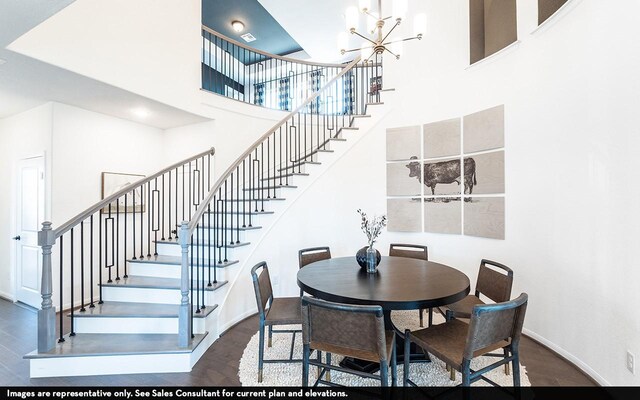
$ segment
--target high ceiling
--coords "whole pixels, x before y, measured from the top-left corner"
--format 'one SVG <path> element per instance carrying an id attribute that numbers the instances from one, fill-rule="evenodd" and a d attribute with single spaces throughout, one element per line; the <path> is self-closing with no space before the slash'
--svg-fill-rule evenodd
<path id="1" fill-rule="evenodd" d="M 257 39 L 247 45 L 273 54 L 284 55 L 302 51 L 301 47 L 265 9 L 258 0 L 202 0 L 202 24 L 214 30 L 242 43 L 247 43 L 239 36 L 246 33 L 250 33 Z M 242 22 L 245 26 L 245 30 L 239 33 L 234 31 L 231 26 L 231 22 L 236 20 Z"/>
<path id="2" fill-rule="evenodd" d="M 0 58 L 6 62 L 0 62 L 0 118 L 8 117 L 50 101 L 55 101 L 164 129 L 203 121 L 207 119 L 86 77 L 16 53 L 5 49 L 10 43 L 73 2 L 75 0 L 0 0 Z M 134 114 L 131 110 L 146 109 L 148 114 L 145 118 Z"/>

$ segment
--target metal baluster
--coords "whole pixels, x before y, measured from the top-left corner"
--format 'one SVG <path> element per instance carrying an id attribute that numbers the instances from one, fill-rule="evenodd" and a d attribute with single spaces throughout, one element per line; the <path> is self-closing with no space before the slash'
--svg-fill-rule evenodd
<path id="1" fill-rule="evenodd" d="M 116 235 L 115 248 L 116 254 L 115 254 L 116 276 L 116 281 L 120 281 L 119 270 L 119 230 L 120 217 L 119 204 L 119 199 L 117 199 L 116 202 Z"/>
<path id="2" fill-rule="evenodd" d="M 111 268 L 113 264 L 108 264 L 108 240 L 107 229 L 108 231 L 107 225 L 107 221 L 111 221 L 112 230 L 111 231 L 112 237 L 111 239 L 112 263 L 114 259 L 113 251 L 114 253 L 114 237 L 115 233 L 114 230 L 113 219 L 111 215 L 111 210 L 112 204 L 111 206 L 111 202 L 108 207 L 108 217 L 105 221 L 105 267 L 108 268 L 108 278 L 107 283 L 112 283 L 112 268 Z"/>
<path id="3" fill-rule="evenodd" d="M 124 267 L 124 273 L 123 277 L 128 279 L 127 268 L 127 259 L 126 261 L 127 255 L 127 219 L 128 197 L 128 193 L 125 193 L 124 198 L 124 241 L 123 245 L 124 249 L 123 257 Z"/>
<path id="4" fill-rule="evenodd" d="M 233 172 L 231 172 L 230 179 L 230 190 L 231 188 L 230 197 L 231 202 L 230 204 L 231 212 L 229 216 L 230 222 L 231 222 L 230 227 L 231 228 L 230 233 L 231 239 L 230 244 L 233 244 L 234 242 L 233 220 L 234 208 L 234 181 Z M 226 186 L 225 187 L 225 193 L 226 191 Z M 225 180 L 225 185 L 226 185 L 226 181 Z M 226 230 L 225 233 L 226 235 Z"/>
<path id="5" fill-rule="evenodd" d="M 195 246 L 196 255 L 195 260 L 195 265 L 194 267 L 193 254 L 192 252 L 192 266 L 191 273 L 192 287 L 195 282 L 195 298 L 196 308 L 195 313 L 198 314 L 200 313 L 200 297 L 199 293 L 200 277 L 200 268 L 199 264 L 200 256 L 200 251 L 202 247 L 202 243 L 200 239 L 200 235 L 201 227 L 196 224 L 195 235 L 196 239 Z M 195 267 L 195 276 L 193 272 Z M 192 248 L 193 251 L 193 245 Z"/>
<path id="6" fill-rule="evenodd" d="M 145 197 L 144 192 L 144 185 L 143 183 L 140 187 L 140 228 L 140 259 L 144 259 L 144 222 L 143 218 L 145 209 L 144 206 L 145 200 L 144 202 Z M 147 207 L 148 209 L 148 204 Z"/>
<path id="7" fill-rule="evenodd" d="M 238 208 L 236 214 L 236 243 L 240 243 L 239 239 L 240 231 L 240 218 L 239 203 L 238 204 Z M 239 164 L 236 168 L 236 196 L 238 200 L 239 201 L 240 201 L 240 193 L 239 172 Z"/>
<path id="8" fill-rule="evenodd" d="M 94 275 L 93 271 L 94 267 L 94 255 L 93 248 L 94 244 L 93 237 L 94 230 L 93 221 L 94 217 L 95 216 L 91 215 L 90 220 L 90 295 L 91 301 L 89 307 L 94 308 L 95 307 L 94 300 Z"/>
<path id="9" fill-rule="evenodd" d="M 190 261 L 191 259 L 190 266 L 190 283 L 189 283 L 191 295 L 190 297 L 191 301 L 190 308 L 190 317 L 191 323 L 190 328 L 191 338 L 195 337 L 193 333 L 193 317 L 194 319 L 193 311 L 194 289 L 193 285 L 194 259 L 194 247 L 193 234 L 191 234 L 190 241 Z"/>
<path id="10" fill-rule="evenodd" d="M 148 198 L 148 207 L 151 210 L 147 210 L 147 232 L 148 230 L 147 239 L 148 239 L 147 244 L 147 257 L 150 258 L 151 256 L 151 242 L 152 222 L 151 218 L 154 211 L 154 205 L 152 200 L 151 185 L 150 180 L 147 184 Z"/>
<path id="11" fill-rule="evenodd" d="M 162 185 L 162 193 L 160 197 L 161 201 L 161 211 L 160 216 L 161 221 L 160 225 L 161 231 L 161 239 L 162 241 L 166 240 L 164 234 L 165 230 L 165 193 L 166 195 L 165 186 L 165 175 L 163 174 L 161 179 Z M 126 214 L 125 212 L 125 216 L 126 218 Z"/>
<path id="12" fill-rule="evenodd" d="M 172 209 L 171 202 L 172 187 L 171 183 L 172 179 L 172 171 L 168 171 L 168 190 L 167 194 L 168 200 L 168 229 L 169 233 L 168 240 L 172 240 L 172 235 L 173 233 L 171 221 L 171 213 Z"/>
<path id="13" fill-rule="evenodd" d="M 81 305 L 80 312 L 85 312 L 86 310 L 84 306 L 84 268 L 84 220 L 80 224 L 81 233 L 80 244 L 80 264 L 81 286 Z"/>
<path id="14" fill-rule="evenodd" d="M 212 245 L 211 236 L 211 228 L 212 230 L 211 221 L 211 202 L 207 206 L 207 239 L 208 247 L 207 245 L 208 253 L 207 263 L 208 265 L 208 286 L 210 287 L 212 286 L 211 279 L 211 249 Z M 215 268 L 215 262 L 214 264 L 214 270 Z"/>
<path id="15" fill-rule="evenodd" d="M 178 238 L 178 233 L 179 229 L 178 227 L 180 224 L 178 220 L 178 194 L 179 190 L 178 183 L 178 167 L 176 167 L 175 174 L 176 174 L 175 195 L 175 209 L 176 225 L 175 236 L 177 240 Z"/>
<path id="16" fill-rule="evenodd" d="M 132 259 L 134 260 L 138 259 L 136 257 L 136 196 L 135 192 L 136 190 L 134 187 L 132 194 L 132 201 L 133 205 L 132 214 L 132 228 L 133 250 L 133 255 Z"/>
<path id="17" fill-rule="evenodd" d="M 70 279 L 71 291 L 70 298 L 71 296 L 70 303 L 70 336 L 75 336 L 74 327 L 74 293 L 75 289 L 74 284 L 74 228 L 71 228 L 70 233 Z M 62 303 L 61 305 L 61 311 L 62 309 Z"/>
<path id="18" fill-rule="evenodd" d="M 242 216 L 243 222 L 242 226 L 244 229 L 247 225 L 246 224 L 246 205 L 247 207 L 246 201 L 247 187 L 245 186 L 246 184 L 246 159 L 242 159 L 242 178 L 243 188 L 244 190 L 242 191 L 243 203 L 242 201 L 243 207 Z"/>
<path id="19" fill-rule="evenodd" d="M 269 144 L 270 140 L 270 137 L 267 137 L 266 141 L 267 153 L 267 159 L 266 164 L 267 168 L 267 172 L 270 165 L 270 148 Z M 267 181 L 267 199 L 271 198 L 269 181 Z M 261 180 L 261 183 L 264 187 L 264 175 Z M 262 149 L 263 153 L 263 157 L 262 159 L 264 164 L 264 152 Z M 261 146 L 265 143 L 263 142 L 262 144 L 261 142 Z M 264 193 L 262 193 L 262 196 L 264 196 Z M 268 180 L 268 175 L 267 178 Z M 275 198 L 275 193 L 274 196 Z"/>
<path id="20" fill-rule="evenodd" d="M 63 307 L 64 303 L 63 302 L 63 282 L 64 284 L 63 273 L 64 266 L 63 259 L 63 252 L 64 248 L 63 241 L 63 234 L 60 238 L 60 251 L 59 249 L 60 257 L 60 279 L 59 283 L 60 287 L 60 299 L 59 303 L 60 307 L 59 319 L 60 317 L 59 330 L 59 338 L 58 343 L 66 342 L 63 336 L 63 314 L 64 316 Z"/>
<path id="21" fill-rule="evenodd" d="M 102 214 L 102 210 L 100 210 L 98 216 L 99 223 L 99 227 L 98 232 L 99 232 L 98 243 L 98 269 L 99 275 L 98 273 L 99 283 L 99 300 L 98 304 L 103 304 L 102 293 L 102 274 L 103 270 L 102 265 L 102 219 L 103 221 Z M 105 249 L 105 255 L 106 253 L 106 247 Z"/>
<path id="22" fill-rule="evenodd" d="M 224 262 L 228 262 L 227 253 L 228 246 L 227 243 L 227 217 L 226 219 L 227 211 L 227 201 L 225 201 L 224 204 L 225 217 L 223 220 L 223 229 L 221 233 L 222 233 L 224 240 L 223 238 L 224 256 Z M 228 194 L 227 185 L 228 180 L 225 180 L 224 184 L 224 188 L 225 198 L 227 198 L 227 192 Z"/>
<path id="23" fill-rule="evenodd" d="M 201 257 L 199 261 L 202 267 L 198 269 L 199 284 L 201 285 L 202 303 L 201 309 L 205 309 L 206 305 L 205 304 L 205 284 L 204 286 L 205 275 L 204 266 L 205 268 L 204 260 L 204 256 L 205 250 L 203 245 L 201 251 Z M 204 228 L 204 215 L 201 215 L 200 222 L 200 226 Z M 200 273 L 202 273 L 202 278 L 200 281 Z M 204 231 L 203 234 L 203 238 L 202 240 L 204 244 Z M 207 242 L 207 248 L 211 244 Z"/>

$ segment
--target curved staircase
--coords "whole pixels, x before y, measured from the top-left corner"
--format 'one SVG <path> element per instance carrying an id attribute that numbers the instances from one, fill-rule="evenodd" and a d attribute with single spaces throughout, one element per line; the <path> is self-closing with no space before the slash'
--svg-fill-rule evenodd
<path id="1" fill-rule="evenodd" d="M 212 184 L 211 151 L 201 153 L 130 185 L 87 210 L 54 231 L 46 222 L 38 238 L 43 251 L 43 306 L 39 313 L 38 349 L 24 356 L 30 360 L 31 377 L 40 377 L 162 372 L 188 372 L 224 329 L 243 318 L 239 316 L 221 326 L 218 320 L 219 309 L 255 247 L 268 232 L 268 228 L 318 175 L 358 140 L 359 128 L 366 131 L 383 117 L 373 109 L 380 105 L 380 91 L 370 94 L 365 86 L 353 85 L 352 99 L 361 102 L 348 112 L 336 114 L 323 113 L 309 105 L 328 103 L 344 87 L 345 77 L 355 81 L 370 68 L 381 68 L 379 64 L 373 66 L 359 65 L 357 59 L 345 66 L 293 111 L 258 140 Z M 59 304 L 70 310 L 56 316 L 52 302 L 53 290 L 52 269 L 57 261 L 60 272 Z M 56 333 L 54 317 L 62 328 Z M 132 204 L 138 193 L 140 201 Z"/>

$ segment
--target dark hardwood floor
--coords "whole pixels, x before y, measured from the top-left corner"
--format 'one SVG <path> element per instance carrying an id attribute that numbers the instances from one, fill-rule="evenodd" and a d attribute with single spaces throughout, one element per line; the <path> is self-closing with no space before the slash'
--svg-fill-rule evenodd
<path id="1" fill-rule="evenodd" d="M 251 317 L 239 323 L 224 334 L 207 351 L 190 373 L 146 374 L 29 379 L 29 361 L 22 359 L 23 355 L 36 349 L 37 321 L 36 311 L 32 308 L 0 299 L 0 386 L 126 386 L 229 386 L 240 385 L 237 373 L 240 359 L 244 349 L 250 338 L 257 332 L 258 322 L 257 316 Z M 594 386 L 594 382 L 575 367 L 543 346 L 528 338 L 524 338 L 521 344 L 521 362 L 525 366 L 532 386 Z"/>

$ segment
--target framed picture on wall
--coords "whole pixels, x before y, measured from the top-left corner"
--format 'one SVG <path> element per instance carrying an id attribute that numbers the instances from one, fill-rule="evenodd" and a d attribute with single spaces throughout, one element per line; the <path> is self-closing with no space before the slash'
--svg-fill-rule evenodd
<path id="1" fill-rule="evenodd" d="M 145 177 L 144 175 L 108 172 L 102 172 L 101 177 L 102 190 L 101 197 L 103 199 L 121 190 L 127 186 Z M 145 192 L 143 186 L 138 187 L 127 195 L 126 208 L 126 212 L 130 213 L 134 211 L 133 203 L 135 205 L 135 212 L 145 212 L 145 207 L 146 199 L 143 197 Z M 125 213 L 125 199 L 123 195 L 117 200 L 106 206 L 100 211 L 104 214 L 114 214 L 119 211 L 121 213 Z"/>

